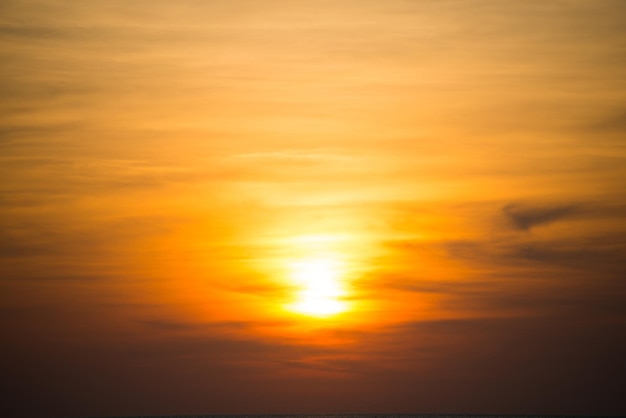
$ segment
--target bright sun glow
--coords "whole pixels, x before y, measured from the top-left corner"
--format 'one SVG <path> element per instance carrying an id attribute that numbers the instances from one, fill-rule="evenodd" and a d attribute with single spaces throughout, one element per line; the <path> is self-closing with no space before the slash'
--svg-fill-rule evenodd
<path id="1" fill-rule="evenodd" d="M 313 258 L 299 261 L 293 264 L 291 276 L 300 288 L 297 294 L 296 302 L 289 307 L 294 311 L 311 316 L 321 317 L 333 315 L 343 312 L 348 309 L 346 302 L 341 300 L 345 293 L 342 279 L 343 271 L 341 263 L 331 258 Z"/>

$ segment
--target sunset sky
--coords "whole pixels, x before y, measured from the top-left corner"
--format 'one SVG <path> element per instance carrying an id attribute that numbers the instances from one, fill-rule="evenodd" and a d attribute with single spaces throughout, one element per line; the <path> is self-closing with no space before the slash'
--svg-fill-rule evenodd
<path id="1" fill-rule="evenodd" d="M 0 414 L 18 417 L 251 413 L 399 413 L 626 414 L 626 64 L 626 0 L 279 0 L 1 0 L 0 13 L 0 374 L 6 396 Z"/>

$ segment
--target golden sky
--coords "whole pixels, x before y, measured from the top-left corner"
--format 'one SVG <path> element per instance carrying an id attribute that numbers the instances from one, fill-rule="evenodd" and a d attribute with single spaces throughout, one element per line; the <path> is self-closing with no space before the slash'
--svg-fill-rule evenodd
<path id="1" fill-rule="evenodd" d="M 382 412 L 626 414 L 626 405 L 618 390 L 624 371 L 626 307 L 626 2 L 619 0 L 206 0 L 88 0 L 7 0 L 0 2 L 0 294 L 1 366 L 12 385 L 12 398 L 25 416 L 154 415 L 193 413 L 369 413 Z"/>

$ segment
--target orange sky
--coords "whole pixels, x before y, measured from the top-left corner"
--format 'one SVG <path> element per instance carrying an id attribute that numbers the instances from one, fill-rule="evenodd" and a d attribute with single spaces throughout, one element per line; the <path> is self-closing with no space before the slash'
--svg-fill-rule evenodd
<path id="1" fill-rule="evenodd" d="M 626 3 L 620 0 L 521 1 L 493 0 L 271 0 L 91 1 L 9 0 L 0 3 L 0 318 L 3 341 L 0 360 L 16 405 L 25 416 L 154 415 L 194 413 L 373 413 L 377 412 L 623 414 L 626 406 L 618 390 L 625 369 L 626 151 Z"/>

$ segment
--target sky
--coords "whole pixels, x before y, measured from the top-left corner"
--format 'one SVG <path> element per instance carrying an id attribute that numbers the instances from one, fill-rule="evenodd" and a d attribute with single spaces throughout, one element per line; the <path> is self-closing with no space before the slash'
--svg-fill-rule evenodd
<path id="1" fill-rule="evenodd" d="M 288 413 L 456 413 L 626 415 L 623 385 L 626 362 L 626 2 L 619 0 L 212 0 L 89 0 L 2 0 L 0 9 L 0 367 L 5 395 L 0 412 L 17 417 Z"/>

